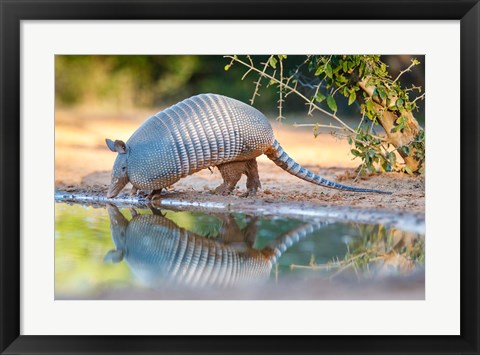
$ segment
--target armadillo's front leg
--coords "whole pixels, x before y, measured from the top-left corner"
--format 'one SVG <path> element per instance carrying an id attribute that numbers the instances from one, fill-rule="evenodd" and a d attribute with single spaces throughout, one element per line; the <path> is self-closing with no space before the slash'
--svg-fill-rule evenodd
<path id="1" fill-rule="evenodd" d="M 247 192 L 242 195 L 242 197 L 255 196 L 257 191 L 261 186 L 261 185 L 258 172 L 258 168 L 256 159 L 251 159 L 246 162 L 246 169 L 245 173 L 247 177 L 247 181 L 246 185 L 247 189 Z"/>
<path id="2" fill-rule="evenodd" d="M 133 196 L 137 194 L 138 190 L 138 188 L 134 186 L 133 186 L 130 193 L 130 196 Z"/>
<path id="3" fill-rule="evenodd" d="M 223 195 L 229 195 L 233 190 L 240 179 L 246 168 L 246 161 L 240 161 L 238 162 L 231 162 L 222 164 L 217 166 L 221 174 L 224 181 L 220 186 L 215 189 L 215 193 Z"/>
<path id="4" fill-rule="evenodd" d="M 159 190 L 154 190 L 149 194 L 147 195 L 146 199 L 150 200 L 159 199 L 161 197 L 161 193 L 163 189 L 157 189 Z"/>
<path id="5" fill-rule="evenodd" d="M 138 212 L 134 209 L 136 208 L 131 207 L 129 208 L 132 218 L 137 216 L 138 214 Z"/>
<path id="6" fill-rule="evenodd" d="M 143 191 L 139 189 L 136 187 L 132 187 L 130 194 L 132 196 L 146 197 L 147 194 Z"/>

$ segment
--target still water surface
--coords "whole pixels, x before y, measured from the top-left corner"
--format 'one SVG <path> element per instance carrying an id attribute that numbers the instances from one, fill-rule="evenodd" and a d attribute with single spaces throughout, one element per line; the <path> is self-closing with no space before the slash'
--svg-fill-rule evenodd
<path id="1" fill-rule="evenodd" d="M 424 236 L 395 229 L 388 229 L 380 225 L 371 225 L 285 218 L 260 217 L 236 213 L 228 214 L 148 209 L 127 209 L 114 206 L 94 207 L 56 203 L 55 254 L 55 299 L 424 299 Z"/>

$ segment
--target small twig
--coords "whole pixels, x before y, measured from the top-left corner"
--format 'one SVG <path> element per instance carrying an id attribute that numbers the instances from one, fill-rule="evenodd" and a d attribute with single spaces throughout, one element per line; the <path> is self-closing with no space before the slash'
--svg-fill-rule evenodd
<path id="1" fill-rule="evenodd" d="M 261 72 L 262 75 L 260 75 L 255 85 L 255 89 L 252 97 L 250 100 L 251 105 L 253 105 L 256 96 L 260 96 L 258 92 L 259 91 L 261 79 L 265 76 L 265 73 L 268 67 L 270 60 L 273 56 L 272 54 L 263 65 L 264 64 L 263 70 Z M 256 69 L 250 56 L 246 56 L 249 58 L 250 62 L 249 71 Z M 236 61 L 239 61 L 238 58 L 235 58 Z"/>
<path id="2" fill-rule="evenodd" d="M 363 123 L 365 116 L 365 112 L 363 112 L 362 115 L 361 120 L 358 126 L 357 125 L 357 130 L 358 132 L 360 128 Z"/>
<path id="3" fill-rule="evenodd" d="M 314 124 L 299 124 L 295 123 L 294 122 L 293 127 L 309 127 L 324 128 L 328 128 L 340 130 L 345 131 L 345 128 L 343 127 L 330 125 Z"/>
<path id="4" fill-rule="evenodd" d="M 258 73 L 262 76 L 269 79 L 273 81 L 277 83 L 280 81 L 278 79 L 266 73 L 266 72 L 256 68 L 250 64 L 247 63 L 239 59 L 232 56 L 226 56 L 227 58 L 231 58 L 243 65 L 250 68 Z M 338 116 L 327 111 L 317 105 L 312 103 L 317 110 L 332 118 L 338 122 L 343 126 L 350 132 L 355 133 L 355 131 L 341 120 Z M 296 94 L 307 102 L 311 101 L 304 95 L 289 85 L 284 84 L 284 88 L 291 91 L 294 91 Z"/>
<path id="5" fill-rule="evenodd" d="M 399 73 L 399 74 L 393 82 L 393 84 L 397 82 L 402 75 L 407 72 L 410 72 L 412 67 L 418 64 L 416 62 L 412 62 L 409 67 Z"/>
<path id="6" fill-rule="evenodd" d="M 313 101 L 316 97 L 320 88 L 320 83 L 316 86 L 316 90 L 312 98 L 309 103 L 309 109 L 307 115 L 311 116 L 313 111 L 314 111 L 313 102 Z"/>
<path id="7" fill-rule="evenodd" d="M 336 132 L 331 132 L 331 133 L 339 138 L 350 138 L 354 141 L 363 145 L 365 145 L 369 147 L 376 147 L 371 144 L 367 143 L 369 142 L 359 140 L 354 137 L 353 137 L 350 135 L 340 135 L 340 133 Z M 372 135 L 372 137 L 376 137 L 374 136 Z"/>
<path id="8" fill-rule="evenodd" d="M 423 93 L 423 94 L 415 98 L 411 103 L 412 104 L 414 104 L 417 100 L 422 99 L 420 100 L 424 100 L 425 96 L 425 93 Z"/>
<path id="9" fill-rule="evenodd" d="M 366 250 L 365 252 L 358 254 L 354 256 L 349 259 L 342 262 L 343 266 L 340 268 L 332 275 L 329 277 L 332 279 L 350 267 L 352 267 L 354 263 L 355 260 L 359 258 L 368 254 L 368 253 Z"/>
<path id="10" fill-rule="evenodd" d="M 353 180 L 355 182 L 357 182 L 359 177 L 360 177 L 360 175 L 365 164 L 363 161 L 359 167 L 358 172 L 356 176 Z"/>
<path id="11" fill-rule="evenodd" d="M 251 69 L 250 69 L 246 71 L 242 77 L 241 80 L 244 80 L 247 75 L 251 72 Z"/>
<path id="12" fill-rule="evenodd" d="M 298 269 L 320 270 L 324 269 L 328 270 L 336 266 L 332 266 L 332 264 L 311 265 L 303 265 L 291 264 L 290 267 L 291 270 Z"/>
<path id="13" fill-rule="evenodd" d="M 421 92 L 422 88 L 419 86 L 414 86 L 413 83 L 411 88 L 408 88 L 404 89 L 405 92 L 417 90 L 417 91 Z"/>
<path id="14" fill-rule="evenodd" d="M 348 84 L 344 84 L 338 87 L 337 88 L 334 92 L 333 90 L 332 96 L 335 95 L 336 92 L 340 89 L 347 85 Z"/>
<path id="15" fill-rule="evenodd" d="M 282 109 L 284 100 L 283 99 L 283 91 L 282 87 L 283 81 L 283 62 L 282 58 L 279 58 L 280 74 L 280 81 L 278 85 L 279 89 L 279 98 L 278 103 L 279 115 L 277 118 L 277 120 L 282 120 L 280 119 L 284 118 L 282 114 Z"/>

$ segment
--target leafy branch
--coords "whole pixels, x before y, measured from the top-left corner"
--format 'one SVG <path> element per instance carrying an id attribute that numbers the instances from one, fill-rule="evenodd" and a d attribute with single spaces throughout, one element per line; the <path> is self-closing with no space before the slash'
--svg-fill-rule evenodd
<path id="1" fill-rule="evenodd" d="M 287 59 L 287 55 L 272 55 L 258 68 L 250 55 L 243 59 L 236 55 L 227 55 L 231 62 L 224 68 L 228 70 L 235 62 L 245 67 L 246 71 L 242 79 L 252 72 L 258 76 L 251 102 L 259 95 L 261 79 L 269 80 L 269 85 L 277 85 L 279 97 L 278 101 L 279 119 L 283 119 L 283 106 L 286 97 L 293 94 L 305 101 L 310 117 L 316 110 L 333 120 L 336 125 L 312 124 L 301 124 L 313 127 L 315 136 L 324 132 L 320 129 L 329 129 L 329 134 L 348 139 L 349 143 L 354 146 L 350 153 L 363 160 L 360 166 L 360 173 L 375 172 L 378 165 L 383 172 L 398 169 L 410 173 L 417 172 L 421 173 L 424 169 L 424 133 L 413 116 L 413 111 L 418 110 L 417 101 L 425 99 L 425 93 L 411 100 L 409 93 L 415 91 L 421 92 L 421 87 L 412 85 L 411 89 L 403 88 L 400 83 L 400 78 L 419 64 L 418 60 L 412 59 L 411 64 L 394 79 L 389 75 L 386 64 L 380 60 L 380 56 L 370 55 L 350 55 L 306 56 L 305 60 L 288 76 L 284 76 L 284 63 Z M 337 115 L 338 107 L 337 100 L 339 95 L 345 97 L 349 106 L 355 103 L 360 106 L 361 120 L 357 128 L 353 128 Z M 374 125 L 382 125 L 387 136 L 379 136 L 373 132 Z M 395 152 L 404 159 L 404 168 L 399 167 Z M 365 119 L 370 120 L 371 124 L 367 126 Z M 309 74 L 303 74 L 306 66 Z"/>

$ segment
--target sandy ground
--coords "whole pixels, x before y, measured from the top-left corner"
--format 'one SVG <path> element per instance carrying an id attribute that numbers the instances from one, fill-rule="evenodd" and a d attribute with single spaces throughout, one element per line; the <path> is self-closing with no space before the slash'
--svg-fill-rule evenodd
<path id="1" fill-rule="evenodd" d="M 378 189 L 394 192 L 390 195 L 344 192 L 320 187 L 301 180 L 287 173 L 263 156 L 258 159 L 262 188 L 256 196 L 247 198 L 248 203 L 288 204 L 295 202 L 308 202 L 309 206 L 341 206 L 418 213 L 424 214 L 425 204 L 424 178 L 397 173 L 378 174 L 354 180 L 356 176 L 354 168 L 359 164 L 359 160 L 352 160 L 348 143 L 328 135 L 321 135 L 315 139 L 310 128 L 296 129 L 288 125 L 274 123 L 275 136 L 292 158 L 322 177 L 348 185 Z M 57 110 L 55 130 L 55 180 L 57 192 L 102 194 L 106 192 L 115 155 L 109 151 L 104 142 L 105 138 L 127 140 L 133 132 L 152 112 L 138 112 L 134 115 L 105 116 Z M 215 168 L 212 173 L 206 169 L 179 181 L 170 188 L 166 196 L 174 196 L 185 200 L 222 202 L 228 204 L 235 204 L 247 199 L 238 196 L 245 191 L 245 176 L 241 180 L 232 196 L 220 196 L 212 195 L 211 191 L 221 183 L 220 173 Z M 131 186 L 127 185 L 124 190 L 126 194 Z"/>

